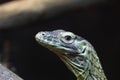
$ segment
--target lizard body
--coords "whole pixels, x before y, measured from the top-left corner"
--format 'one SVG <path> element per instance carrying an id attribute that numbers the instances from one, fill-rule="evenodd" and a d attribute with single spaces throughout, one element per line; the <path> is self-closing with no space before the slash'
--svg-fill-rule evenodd
<path id="1" fill-rule="evenodd" d="M 77 80 L 107 80 L 107 79 L 101 66 L 101 64 L 94 48 L 88 41 L 81 37 L 71 32 L 63 30 L 55 30 L 53 31 L 42 31 L 38 33 L 37 33 L 35 37 L 37 42 L 43 46 L 54 52 L 54 53 L 59 56 L 61 60 L 65 63 L 69 70 L 73 72 L 77 78 Z"/>

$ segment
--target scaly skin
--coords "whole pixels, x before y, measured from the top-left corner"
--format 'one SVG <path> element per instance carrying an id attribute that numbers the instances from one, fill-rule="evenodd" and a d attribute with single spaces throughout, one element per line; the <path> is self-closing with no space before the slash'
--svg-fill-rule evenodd
<path id="1" fill-rule="evenodd" d="M 74 33 L 62 30 L 55 30 L 53 31 L 46 31 L 37 33 L 35 37 L 38 43 L 52 51 L 57 54 L 60 58 L 66 65 L 69 69 L 70 70 L 74 73 L 77 78 L 77 80 L 107 80 L 105 76 L 104 72 L 101 66 L 101 64 L 95 50 L 91 44 L 86 40 L 83 38 L 79 36 L 74 34 Z"/>

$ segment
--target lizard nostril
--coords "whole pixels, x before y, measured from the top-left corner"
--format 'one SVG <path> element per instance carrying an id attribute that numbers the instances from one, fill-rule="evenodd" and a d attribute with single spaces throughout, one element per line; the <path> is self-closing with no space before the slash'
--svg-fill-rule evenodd
<path id="1" fill-rule="evenodd" d="M 40 39 L 39 40 L 44 38 L 46 34 L 44 33 L 46 32 L 38 32 L 35 37 L 36 39 Z"/>
<path id="2" fill-rule="evenodd" d="M 43 36 L 45 36 L 45 33 L 40 34 Z"/>
<path id="3" fill-rule="evenodd" d="M 47 34 L 44 32 L 40 32 L 40 36 L 44 36 L 43 37 Z"/>

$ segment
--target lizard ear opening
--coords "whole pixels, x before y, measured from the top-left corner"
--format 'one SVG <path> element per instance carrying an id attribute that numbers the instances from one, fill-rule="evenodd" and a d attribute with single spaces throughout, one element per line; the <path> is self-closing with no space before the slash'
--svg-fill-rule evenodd
<path id="1" fill-rule="evenodd" d="M 80 53 L 84 54 L 86 51 L 88 45 L 85 40 L 81 40 L 83 41 L 78 41 L 77 43 L 78 45 L 77 46 Z"/>

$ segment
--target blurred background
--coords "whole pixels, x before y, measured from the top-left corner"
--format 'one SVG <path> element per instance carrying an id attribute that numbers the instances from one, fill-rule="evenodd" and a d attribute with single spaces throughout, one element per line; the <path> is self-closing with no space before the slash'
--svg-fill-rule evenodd
<path id="1" fill-rule="evenodd" d="M 85 38 L 94 46 L 97 52 L 108 80 L 118 80 L 119 78 L 119 74 L 120 68 L 119 63 L 120 65 L 120 56 L 119 58 L 120 50 L 120 32 L 119 28 L 120 24 L 120 14 L 119 10 L 120 10 L 118 1 L 116 0 L 111 0 L 107 1 L 101 0 L 50 0 L 0 0 L 0 62 L 4 65 L 24 79 L 27 80 L 74 80 L 76 79 L 74 75 L 69 71 L 61 60 L 52 52 L 45 48 L 41 46 L 36 42 L 34 37 L 36 33 L 40 31 L 60 29 L 68 30 Z"/>

